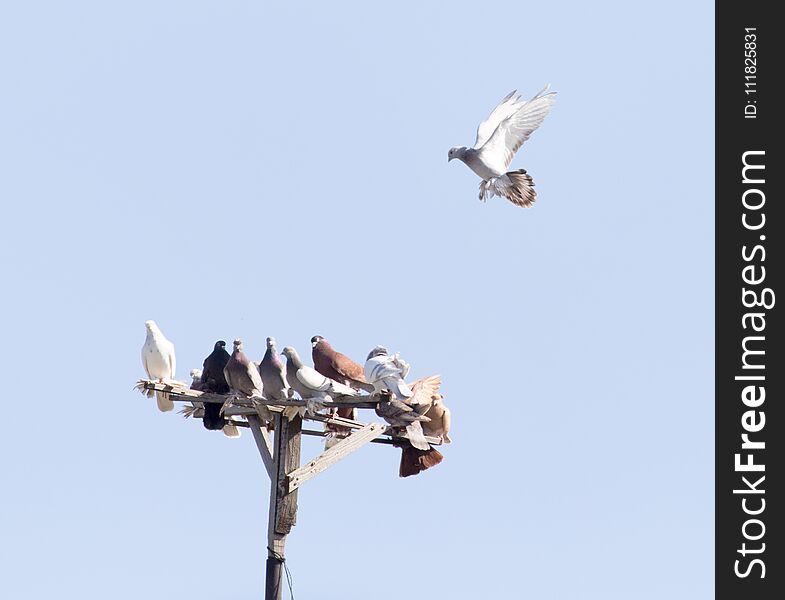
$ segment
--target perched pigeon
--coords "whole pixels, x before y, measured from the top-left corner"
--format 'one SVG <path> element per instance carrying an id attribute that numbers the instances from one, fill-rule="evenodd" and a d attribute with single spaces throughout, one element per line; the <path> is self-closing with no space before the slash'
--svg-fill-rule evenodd
<path id="1" fill-rule="evenodd" d="M 433 407 L 441 401 L 441 396 L 438 392 L 441 382 L 441 378 L 438 374 L 419 379 L 408 385 L 414 394 L 404 401 L 430 420 L 422 420 L 420 424 L 425 435 L 430 435 L 437 437 L 442 434 L 439 427 L 444 425 L 442 419 L 444 415 Z M 442 462 L 444 456 L 435 448 L 431 447 L 427 450 L 415 448 L 410 444 L 403 443 L 399 472 L 400 477 L 406 477 L 415 475 Z M 449 430 L 449 411 L 447 411 L 447 421 L 446 430 Z M 443 441 L 450 442 L 445 433 L 442 437 Z M 436 419 L 439 423 L 433 423 Z"/>
<path id="2" fill-rule="evenodd" d="M 212 353 L 204 359 L 201 381 L 201 391 L 220 394 L 228 394 L 230 389 L 223 371 L 231 358 L 225 347 L 227 342 L 220 340 L 215 343 Z M 227 426 L 227 422 L 221 414 L 221 404 L 208 402 L 204 407 L 204 413 L 202 419 L 204 427 L 209 430 L 219 430 Z"/>
<path id="3" fill-rule="evenodd" d="M 243 341 L 237 338 L 234 342 L 234 347 L 233 352 L 226 364 L 223 370 L 226 382 L 231 390 L 247 397 L 261 397 L 263 388 L 261 377 L 256 367 L 243 352 Z"/>
<path id="4" fill-rule="evenodd" d="M 430 446 L 424 436 L 421 421 L 430 420 L 423 414 L 429 409 L 428 405 L 411 406 L 395 398 L 388 392 L 382 392 L 380 401 L 376 409 L 377 414 L 394 427 L 405 428 L 410 444 L 416 448 L 422 450 L 429 450 Z"/>
<path id="5" fill-rule="evenodd" d="M 202 375 L 203 371 L 200 369 L 192 369 L 190 372 L 190 376 L 192 377 L 192 381 L 190 389 L 198 391 L 202 391 Z"/>
<path id="6" fill-rule="evenodd" d="M 334 395 L 356 395 L 357 391 L 350 387 L 326 377 L 312 368 L 304 365 L 296 350 L 291 347 L 285 347 L 282 353 L 287 359 L 286 378 L 289 385 L 304 400 L 314 399 L 319 400 L 328 400 Z"/>
<path id="7" fill-rule="evenodd" d="M 373 391 L 373 386 L 367 383 L 362 367 L 341 353 L 334 350 L 326 339 L 318 335 L 311 338 L 312 348 L 312 356 L 315 369 L 324 376 L 359 390 Z"/>
<path id="8" fill-rule="evenodd" d="M 141 354 L 143 365 L 149 379 L 161 382 L 171 382 L 175 376 L 176 359 L 174 345 L 166 338 L 153 320 L 149 320 L 145 322 L 146 332 L 146 337 Z M 155 392 L 159 410 L 165 412 L 173 410 L 174 406 L 167 393 L 162 392 Z"/>
<path id="9" fill-rule="evenodd" d="M 454 147 L 449 150 L 448 161 L 457 158 L 469 166 L 481 179 L 479 196 L 482 201 L 495 195 L 505 197 L 515 205 L 528 208 L 534 204 L 536 194 L 532 178 L 522 169 L 507 172 L 508 167 L 519 148 L 540 125 L 551 109 L 555 100 L 555 92 L 550 92 L 548 86 L 527 102 L 513 91 L 504 98 L 485 121 L 479 125 L 474 148 Z"/>
<path id="10" fill-rule="evenodd" d="M 226 342 L 222 340 L 215 342 L 213 352 L 204 359 L 201 378 L 203 391 L 221 394 L 225 394 L 229 393 L 230 389 L 224 374 L 224 369 L 230 358 L 229 353 L 225 350 Z"/>
<path id="11" fill-rule="evenodd" d="M 386 389 L 399 399 L 404 400 L 413 396 L 413 392 L 404 381 L 409 371 L 409 365 L 402 360 L 398 354 L 390 356 L 388 350 L 382 346 L 376 346 L 368 355 L 364 368 L 365 379 L 374 386 L 374 392 L 379 392 Z"/>
<path id="12" fill-rule="evenodd" d="M 431 421 L 421 423 L 422 427 L 426 435 L 440 437 L 444 443 L 452 443 L 449 435 L 451 420 L 451 414 L 449 408 L 444 404 L 442 395 L 437 393 L 429 410 L 425 414 Z"/>
<path id="13" fill-rule="evenodd" d="M 259 370 L 263 385 L 264 396 L 268 399 L 275 400 L 286 400 L 289 396 L 289 388 L 286 377 L 286 369 L 284 364 L 277 353 L 276 346 L 276 339 L 268 336 L 267 341 L 267 350 L 259 366 Z"/>

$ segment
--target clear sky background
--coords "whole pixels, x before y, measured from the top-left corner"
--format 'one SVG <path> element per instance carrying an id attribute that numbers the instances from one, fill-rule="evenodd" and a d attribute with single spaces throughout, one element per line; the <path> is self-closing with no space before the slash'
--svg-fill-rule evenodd
<path id="1" fill-rule="evenodd" d="M 139 355 L 146 319 L 155 319 L 176 347 L 181 380 L 208 355 L 216 339 L 245 338 L 248 354 L 259 360 L 269 334 L 309 355 L 309 337 L 318 333 L 358 361 L 377 343 L 401 352 L 417 376 L 440 372 L 455 425 L 443 464 L 414 478 L 398 479 L 399 450 L 372 444 L 304 486 L 287 552 L 298 600 L 355 598 L 702 599 L 713 596 L 713 3 L 519 2 L 368 3 L 136 2 L 7 2 L 0 7 L 0 175 L 6 425 L 0 438 L 3 472 L 0 499 L 0 577 L 5 598 L 259 599 L 263 588 L 268 482 L 250 434 L 233 441 L 173 413 L 163 414 L 131 387 L 143 373 Z M 512 163 L 533 174 L 539 197 L 533 210 L 522 210 L 497 197 L 484 206 L 477 199 L 478 178 L 464 165 L 446 160 L 450 146 L 473 144 L 476 125 L 513 87 L 531 96 L 549 81 L 559 94 L 556 107 Z M 304 458 L 318 453 L 319 443 L 305 440 Z"/>

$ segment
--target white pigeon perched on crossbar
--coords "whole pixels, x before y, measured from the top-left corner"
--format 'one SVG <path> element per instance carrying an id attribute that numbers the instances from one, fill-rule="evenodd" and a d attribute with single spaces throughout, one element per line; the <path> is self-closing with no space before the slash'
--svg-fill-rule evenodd
<path id="1" fill-rule="evenodd" d="M 153 320 L 145 321 L 146 332 L 146 338 L 142 348 L 141 355 L 143 366 L 149 379 L 167 383 L 171 383 L 175 378 L 176 361 L 174 345 L 167 339 Z M 173 410 L 174 404 L 166 392 L 155 391 L 159 411 L 166 412 Z"/>
<path id="2" fill-rule="evenodd" d="M 555 94 L 547 86 L 529 101 L 525 101 L 514 91 L 507 95 L 494 109 L 486 120 L 479 125 L 474 148 L 454 147 L 448 151 L 448 162 L 457 158 L 466 164 L 482 179 L 479 189 L 479 197 L 483 202 L 495 195 L 505 197 L 515 205 L 527 208 L 532 207 L 536 196 L 533 180 L 524 169 L 507 171 L 513 158 L 520 147 L 540 125 L 551 109 L 555 100 Z"/>

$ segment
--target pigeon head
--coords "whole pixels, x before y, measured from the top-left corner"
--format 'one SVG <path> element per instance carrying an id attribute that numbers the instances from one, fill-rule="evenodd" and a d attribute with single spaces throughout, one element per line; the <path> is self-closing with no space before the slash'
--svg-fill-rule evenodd
<path id="1" fill-rule="evenodd" d="M 448 151 L 448 162 L 456 158 L 462 160 L 463 160 L 466 149 L 467 148 L 462 146 L 460 147 L 457 146 L 452 148 Z"/>
<path id="2" fill-rule="evenodd" d="M 214 346 L 214 350 L 218 350 L 225 349 L 226 345 L 226 341 L 220 340 L 216 342 Z"/>
<path id="3" fill-rule="evenodd" d="M 200 381 L 201 379 L 202 374 L 202 370 L 198 369 L 193 369 L 190 371 L 190 375 L 194 381 Z"/>
<path id="4" fill-rule="evenodd" d="M 283 350 L 281 354 L 285 356 L 297 369 L 302 368 L 303 364 L 298 354 L 294 348 L 290 346 L 286 346 Z"/>
<path id="5" fill-rule="evenodd" d="M 314 347 L 321 342 L 326 342 L 326 341 L 323 337 L 319 335 L 316 335 L 311 338 L 312 347 Z"/>
<path id="6" fill-rule="evenodd" d="M 268 337 L 266 338 L 267 348 L 270 349 L 274 349 L 276 345 L 276 341 L 274 337 Z"/>
<path id="7" fill-rule="evenodd" d="M 235 339 L 233 343 L 234 349 L 234 351 L 238 352 L 242 352 L 243 350 L 243 341 L 240 339 Z"/>
<path id="8" fill-rule="evenodd" d="M 145 322 L 145 326 L 148 331 L 157 331 L 158 327 L 154 320 L 148 320 Z"/>
<path id="9" fill-rule="evenodd" d="M 365 360 L 369 360 L 377 356 L 385 356 L 389 355 L 388 350 L 383 346 L 379 345 L 374 348 L 370 352 Z"/>

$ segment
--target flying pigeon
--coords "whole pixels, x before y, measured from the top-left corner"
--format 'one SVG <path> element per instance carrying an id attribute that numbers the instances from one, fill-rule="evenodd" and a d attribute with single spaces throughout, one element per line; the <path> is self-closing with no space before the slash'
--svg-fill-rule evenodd
<path id="1" fill-rule="evenodd" d="M 374 386 L 374 393 L 387 389 L 399 399 L 404 400 L 413 396 L 413 392 L 404 381 L 409 371 L 409 365 L 402 360 L 398 354 L 390 356 L 388 350 L 382 346 L 376 346 L 368 355 L 364 368 L 365 379 Z"/>
<path id="2" fill-rule="evenodd" d="M 268 336 L 267 341 L 267 350 L 259 366 L 259 370 L 263 385 L 264 396 L 269 399 L 280 400 L 288 399 L 289 395 L 289 387 L 287 383 L 285 365 L 278 355 L 276 348 L 276 339 Z"/>
<path id="3" fill-rule="evenodd" d="M 532 207 L 536 196 L 533 180 L 524 169 L 506 171 L 514 156 L 520 147 L 540 125 L 553 106 L 556 93 L 550 91 L 548 85 L 529 101 L 522 101 L 520 96 L 514 91 L 509 94 L 499 103 L 486 120 L 479 125 L 474 148 L 454 147 L 448 151 L 448 162 L 456 158 L 462 161 L 481 178 L 479 198 L 483 201 L 495 195 L 505 197 L 515 205 L 527 208 Z"/>
<path id="4" fill-rule="evenodd" d="M 430 420 L 424 414 L 428 409 L 428 405 L 410 406 L 394 397 L 388 392 L 383 392 L 380 397 L 380 401 L 376 409 L 377 414 L 394 427 L 405 428 L 410 444 L 416 448 L 422 450 L 429 450 L 430 446 L 424 436 L 421 421 Z"/>
<path id="5" fill-rule="evenodd" d="M 226 382 L 231 390 L 247 397 L 261 397 L 263 388 L 261 377 L 256 367 L 243 352 L 243 342 L 239 339 L 235 339 L 233 351 L 223 370 Z"/>
<path id="6" fill-rule="evenodd" d="M 142 348 L 141 354 L 143 365 L 149 379 L 161 382 L 168 382 L 174 380 L 176 363 L 174 345 L 166 338 L 153 320 L 145 321 L 146 332 L 146 339 Z M 166 392 L 155 392 L 159 410 L 165 412 L 173 410 L 174 404 Z"/>
<path id="7" fill-rule="evenodd" d="M 357 395 L 357 391 L 350 387 L 327 377 L 312 368 L 305 365 L 294 348 L 287 346 L 282 353 L 287 359 L 286 378 L 289 385 L 304 400 L 314 399 L 319 400 L 329 400 L 332 395 Z"/>

